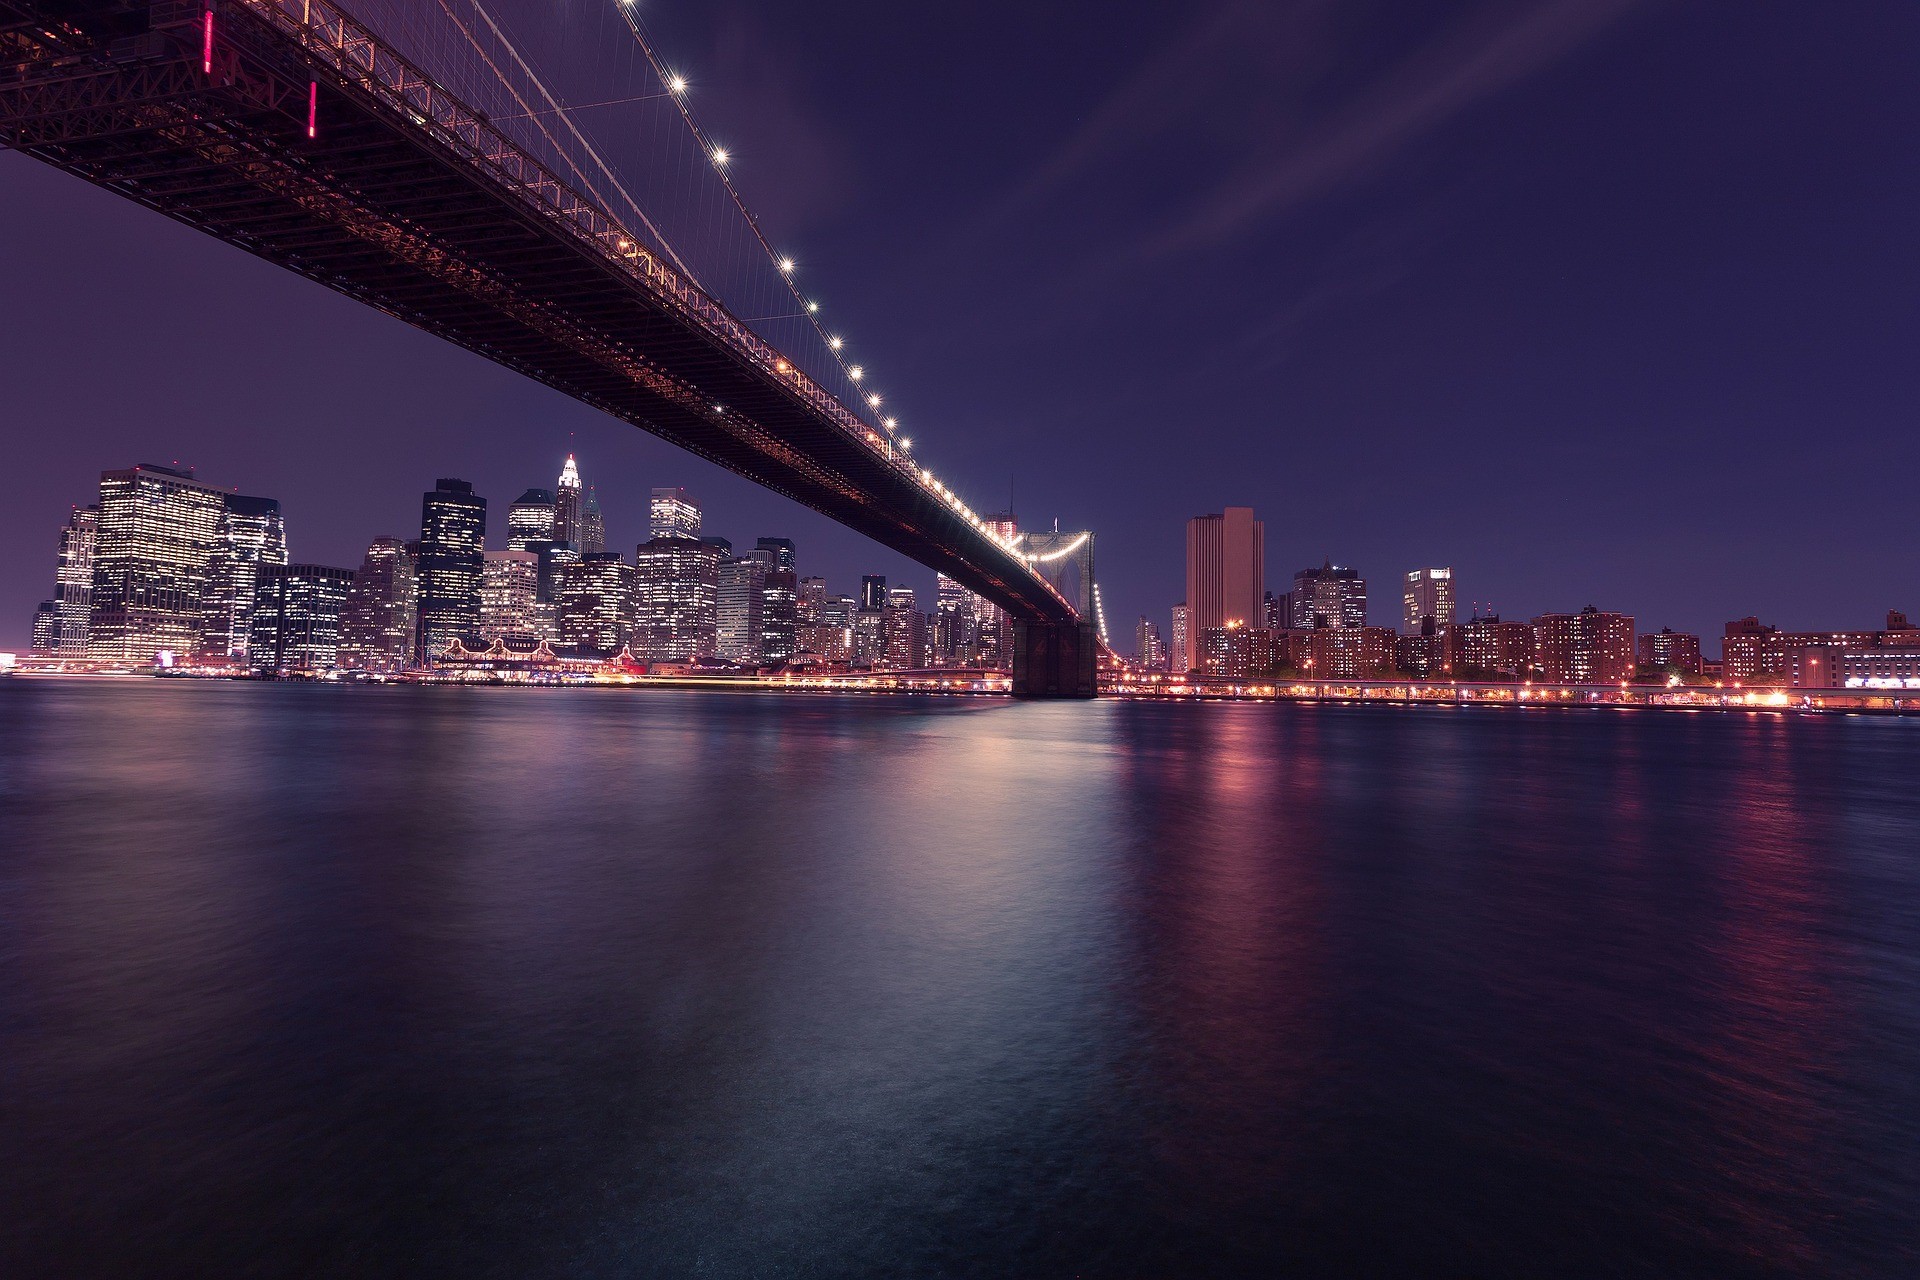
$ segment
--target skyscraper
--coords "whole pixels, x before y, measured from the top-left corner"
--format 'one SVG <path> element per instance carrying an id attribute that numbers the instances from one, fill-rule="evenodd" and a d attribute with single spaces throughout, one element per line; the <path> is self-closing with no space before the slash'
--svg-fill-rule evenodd
<path id="1" fill-rule="evenodd" d="M 722 563 L 719 574 L 717 618 L 717 655 L 727 660 L 742 663 L 754 663 L 760 661 L 763 624 L 764 594 L 772 553 L 757 551 Z"/>
<path id="2" fill-rule="evenodd" d="M 483 640 L 544 638 L 537 615 L 538 553 L 531 551 L 490 551 L 484 553 L 481 588 L 479 636 Z"/>
<path id="3" fill-rule="evenodd" d="M 1455 585 L 1451 568 L 1418 568 L 1406 574 L 1403 591 L 1403 635 L 1422 635 L 1424 619 L 1432 619 L 1435 634 L 1443 633 L 1455 621 Z"/>
<path id="4" fill-rule="evenodd" d="M 826 596 L 821 602 L 816 633 L 818 644 L 817 650 L 823 658 L 832 663 L 850 663 L 855 657 L 855 619 L 857 614 L 856 601 L 853 597 L 842 594 Z"/>
<path id="5" fill-rule="evenodd" d="M 771 663 L 789 661 L 798 650 L 798 586 L 796 550 L 792 540 L 782 537 L 760 537 L 755 549 L 772 557 L 763 586 L 760 651 L 763 661 Z"/>
<path id="6" fill-rule="evenodd" d="M 30 640 L 31 652 L 37 656 L 49 656 L 55 654 L 59 632 L 59 615 L 56 600 L 46 600 L 37 605 L 33 618 Z"/>
<path id="7" fill-rule="evenodd" d="M 1168 657 L 1157 626 L 1143 614 L 1139 619 L 1136 629 L 1136 661 L 1144 668 L 1150 670 L 1164 669 Z"/>
<path id="8" fill-rule="evenodd" d="M 974 662 L 975 634 L 974 595 L 955 580 L 941 573 L 936 579 L 936 605 L 929 646 L 936 665 L 969 666 Z"/>
<path id="9" fill-rule="evenodd" d="M 361 566 L 354 574 L 342 608 L 340 646 L 337 660 L 340 667 L 387 674 L 405 669 L 414 656 L 418 614 L 415 556 L 400 538 L 378 537 L 372 541 Z"/>
<path id="10" fill-rule="evenodd" d="M 554 540 L 573 544 L 577 548 L 581 547 L 583 506 L 582 484 L 575 458 L 569 453 L 557 482 L 555 493 Z"/>
<path id="11" fill-rule="evenodd" d="M 200 634 L 202 605 L 226 494 L 195 479 L 192 471 L 143 463 L 130 468 L 102 473 L 94 555 L 87 648 L 90 659 L 147 664 L 159 652 L 192 653 Z"/>
<path id="12" fill-rule="evenodd" d="M 701 526 L 701 509 L 699 503 L 682 487 L 657 487 L 652 490 L 649 508 L 649 539 L 672 538 L 699 539 Z"/>
<path id="13" fill-rule="evenodd" d="M 1335 566 L 1329 558 L 1322 567 L 1303 569 L 1296 573 L 1291 594 L 1291 626 L 1298 629 L 1356 627 L 1366 625 L 1367 599 L 1366 584 L 1357 569 Z"/>
<path id="14" fill-rule="evenodd" d="M 717 594 L 721 553 L 717 548 L 694 538 L 682 536 L 654 538 L 636 548 L 637 600 L 636 655 L 649 662 L 688 662 L 714 654 L 717 643 Z"/>
<path id="15" fill-rule="evenodd" d="M 1184 674 L 1197 666 L 1192 647 L 1187 603 L 1181 602 L 1172 607 L 1170 623 L 1170 639 L 1169 670 L 1175 674 Z"/>
<path id="16" fill-rule="evenodd" d="M 256 670 L 281 673 L 329 671 L 337 666 L 341 635 L 341 615 L 355 573 L 347 569 L 313 565 L 262 564 L 257 567 L 255 599 L 251 608 L 247 663 Z"/>
<path id="17" fill-rule="evenodd" d="M 486 518 L 486 499 L 476 496 L 469 481 L 442 477 L 434 490 L 423 495 L 422 528 L 418 565 L 419 641 L 422 659 L 429 661 L 453 639 L 478 636 Z"/>
<path id="18" fill-rule="evenodd" d="M 94 553 L 98 515 L 98 506 L 74 506 L 61 533 L 56 574 L 55 629 L 49 652 L 64 657 L 83 657 L 86 652 L 92 593 Z"/>
<path id="19" fill-rule="evenodd" d="M 885 639 L 884 661 L 887 666 L 896 669 L 914 669 L 927 664 L 925 616 L 918 610 L 915 592 L 909 585 L 895 585 L 887 591 L 884 621 Z"/>
<path id="20" fill-rule="evenodd" d="M 533 544 L 555 541 L 555 493 L 551 490 L 540 488 L 529 488 L 509 507 L 507 519 L 507 546 L 510 551 L 531 551 L 535 549 Z"/>
<path id="21" fill-rule="evenodd" d="M 584 554 L 580 562 L 563 566 L 557 573 L 554 590 L 555 627 L 560 643 L 609 656 L 630 644 L 634 630 L 634 604 L 636 596 L 636 570 L 617 553 Z"/>
<path id="22" fill-rule="evenodd" d="M 1258 627 L 1264 623 L 1264 526 L 1249 507 L 1226 507 L 1222 513 L 1191 518 L 1187 527 L 1187 584 L 1188 636 L 1233 624 Z"/>
<path id="23" fill-rule="evenodd" d="M 583 555 L 604 553 L 606 549 L 606 538 L 604 517 L 593 486 L 588 486 L 580 517 L 580 549 Z"/>
<path id="24" fill-rule="evenodd" d="M 201 635 L 196 651 L 201 658 L 246 660 L 248 651 L 248 626 L 255 603 L 259 571 L 264 566 L 285 566 L 289 561 L 281 506 L 275 499 L 226 494 L 210 561 L 207 586 L 203 596 Z"/>

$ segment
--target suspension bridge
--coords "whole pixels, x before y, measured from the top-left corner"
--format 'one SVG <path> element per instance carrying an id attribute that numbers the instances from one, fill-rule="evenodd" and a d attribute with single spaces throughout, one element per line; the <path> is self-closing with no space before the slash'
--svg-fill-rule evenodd
<path id="1" fill-rule="evenodd" d="M 916 455 L 859 364 L 850 363 L 725 173 L 728 155 L 705 135 L 684 101 L 685 82 L 665 68 L 624 0 L 607 0 L 633 38 L 650 98 L 673 109 L 697 161 L 687 180 L 717 186 L 733 208 L 733 257 L 702 263 L 654 214 L 480 0 L 415 0 L 396 22 L 407 48 L 329 0 L 0 0 L 0 142 L 493 360 L 810 507 L 956 580 L 1007 611 L 1014 623 L 1014 689 L 1029 697 L 1093 695 L 1098 641 L 1093 624 Z M 418 14 L 438 20 L 430 40 Z"/>

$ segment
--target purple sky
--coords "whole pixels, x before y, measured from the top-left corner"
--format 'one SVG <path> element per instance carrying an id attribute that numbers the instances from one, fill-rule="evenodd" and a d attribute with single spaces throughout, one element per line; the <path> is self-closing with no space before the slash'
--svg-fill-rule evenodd
<path id="1" fill-rule="evenodd" d="M 1229 503 L 1253 505 L 1266 522 L 1270 590 L 1329 555 L 1368 574 L 1376 622 L 1397 621 L 1397 575 L 1421 563 L 1455 565 L 1463 599 L 1522 616 L 1595 604 L 1710 636 L 1741 613 L 1796 627 L 1875 625 L 1889 606 L 1920 612 L 1913 526 L 1920 400 L 1920 10 L 1907 1 L 1666 3 L 1620 0 L 1392 4 L 1334 0 L 1055 6 L 646 2 L 655 34 L 736 156 L 737 180 L 913 424 L 920 451 L 981 511 L 1001 505 L 1011 475 L 1023 523 L 1093 528 L 1115 640 L 1182 596 L 1184 519 Z M 501 369 L 26 159 L 0 153 L 0 420 L 19 492 L 0 512 L 0 647 L 24 649 L 33 604 L 51 592 L 57 524 L 110 465 L 182 459 L 210 481 L 283 500 L 296 559 L 353 566 L 372 535 L 417 531 L 419 495 L 439 474 L 471 478 L 499 513 L 524 486 L 550 484 L 569 448 L 600 492 L 614 546 L 632 552 L 651 485 L 687 484 L 707 505 L 709 529 L 742 542 L 781 533 L 840 591 L 879 571 L 930 590 L 932 575 L 832 524 Z M 496 11 L 606 37 L 608 0 L 497 0 Z"/>

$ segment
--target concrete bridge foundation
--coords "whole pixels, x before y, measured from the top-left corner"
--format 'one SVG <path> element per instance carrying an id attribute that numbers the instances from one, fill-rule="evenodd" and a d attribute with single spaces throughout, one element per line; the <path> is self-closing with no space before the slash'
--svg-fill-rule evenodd
<path id="1" fill-rule="evenodd" d="M 1045 623 L 1014 620 L 1012 693 L 1019 698 L 1093 698 L 1096 692 L 1097 640 L 1091 623 Z"/>

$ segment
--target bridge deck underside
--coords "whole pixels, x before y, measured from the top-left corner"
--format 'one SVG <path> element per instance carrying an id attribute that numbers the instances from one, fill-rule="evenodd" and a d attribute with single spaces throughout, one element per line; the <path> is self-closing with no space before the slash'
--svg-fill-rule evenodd
<path id="1" fill-rule="evenodd" d="M 1023 619 L 1069 621 L 1074 615 L 1007 551 L 872 448 L 817 410 L 756 360 L 652 298 L 615 259 L 560 221 L 501 195 L 492 178 L 378 102 L 316 69 L 306 51 L 257 19 L 227 7 L 220 39 L 243 65 L 245 86 L 192 80 L 200 67 L 183 63 L 175 46 L 160 60 L 82 61 L 85 92 L 30 96 L 0 73 L 0 141 L 525 374 L 813 508 L 963 583 Z M 0 34 L 29 10 L 58 9 L 72 26 L 117 5 L 7 3 L 0 0 Z M 307 137 L 308 84 L 319 83 L 318 130 Z M 15 54 L 31 38 L 14 29 Z"/>

